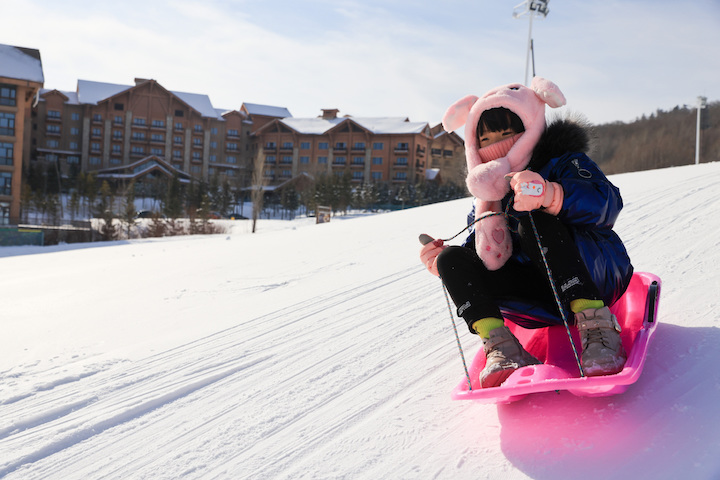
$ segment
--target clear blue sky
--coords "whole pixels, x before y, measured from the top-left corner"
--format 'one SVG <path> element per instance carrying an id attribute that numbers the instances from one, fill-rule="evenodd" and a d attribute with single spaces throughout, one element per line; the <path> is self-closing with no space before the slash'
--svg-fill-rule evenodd
<path id="1" fill-rule="evenodd" d="M 466 94 L 480 95 L 494 86 L 524 81 L 529 19 L 513 19 L 513 10 L 522 0 L 366 0 L 112 0 L 2 0 L 2 24 L 0 43 L 39 49 L 42 55 L 46 88 L 75 91 L 78 79 L 131 85 L 135 77 L 152 78 L 171 90 L 208 94 L 217 108 L 237 109 L 244 101 L 287 107 L 295 117 L 316 117 L 322 108 L 340 108 L 340 113 L 358 116 L 407 116 L 413 121 L 439 122 L 447 106 Z M 557 83 L 569 101 L 565 109 L 583 113 L 593 122 L 631 121 L 640 116 L 686 104 L 694 106 L 699 95 L 720 101 L 720 0 L 616 0 L 604 1 L 550 0 L 548 18 L 533 20 L 536 73 Z"/>

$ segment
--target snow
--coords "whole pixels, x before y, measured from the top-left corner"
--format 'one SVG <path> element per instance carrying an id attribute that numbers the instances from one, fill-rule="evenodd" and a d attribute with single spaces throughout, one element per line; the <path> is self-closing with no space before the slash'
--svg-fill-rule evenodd
<path id="1" fill-rule="evenodd" d="M 428 127 L 427 122 L 409 122 L 405 117 L 340 117 L 329 119 L 319 118 L 285 118 L 280 121 L 290 128 L 301 134 L 323 134 L 336 127 L 341 123 L 348 121 L 352 121 L 375 134 L 413 134 L 420 133 Z"/>
<path id="2" fill-rule="evenodd" d="M 44 83 L 44 76 L 39 51 L 31 49 L 23 49 L 10 45 L 0 44 L 0 77 L 10 78 L 20 80 L 26 80 L 40 83 Z M 32 51 L 37 54 L 38 58 L 36 58 L 27 52 Z"/>
<path id="3" fill-rule="evenodd" d="M 258 222 L 258 233 L 251 234 L 249 221 L 228 222 L 228 234 L 48 247 L 7 247 L 0 249 L 2 328 L 0 342 L 0 479 L 59 479 L 537 479 L 581 478 L 590 479 L 711 479 L 720 477 L 720 370 L 720 310 L 719 300 L 720 162 L 613 176 L 627 204 L 617 226 L 638 271 L 651 271 L 663 279 L 658 326 L 641 379 L 620 396 L 594 398 L 576 397 L 568 392 L 539 394 L 505 406 L 451 401 L 449 395 L 463 374 L 441 285 L 418 263 L 418 233 L 449 238 L 463 227 L 470 201 L 465 199 L 392 213 L 334 217 L 330 223 L 315 225 L 312 219 Z M 478 340 L 459 328 L 467 357 L 479 349 Z"/>

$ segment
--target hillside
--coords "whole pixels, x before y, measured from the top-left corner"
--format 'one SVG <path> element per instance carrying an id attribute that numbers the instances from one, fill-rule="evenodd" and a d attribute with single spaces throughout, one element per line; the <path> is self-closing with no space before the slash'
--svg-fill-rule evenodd
<path id="1" fill-rule="evenodd" d="M 618 122 L 596 126 L 594 130 L 596 137 L 592 157 L 608 174 L 638 171 L 694 164 L 695 158 L 697 123 L 697 107 L 677 106 L 668 112 L 660 110 L 649 116 L 644 116 L 631 123 Z M 702 111 L 701 124 L 700 163 L 720 162 L 720 102 L 712 102 Z"/>
<path id="2" fill-rule="evenodd" d="M 417 259 L 419 232 L 447 238 L 463 228 L 469 199 L 373 216 L 334 218 L 330 223 L 259 221 L 257 234 L 250 234 L 248 222 L 235 222 L 230 234 L 49 247 L 0 248 L 3 299 L 0 368 L 0 477 L 8 480 L 99 479 L 508 479 L 614 479 L 717 478 L 720 473 L 720 372 L 712 366 L 720 362 L 719 249 L 720 162 L 613 176 L 627 204 L 617 226 L 638 271 L 651 271 L 663 279 L 659 324 L 642 378 L 621 396 L 585 399 L 566 393 L 548 393 L 500 406 L 450 401 L 449 393 L 463 375 L 440 282 L 425 271 Z M 479 348 L 478 339 L 461 329 L 461 338 L 469 356 Z"/>

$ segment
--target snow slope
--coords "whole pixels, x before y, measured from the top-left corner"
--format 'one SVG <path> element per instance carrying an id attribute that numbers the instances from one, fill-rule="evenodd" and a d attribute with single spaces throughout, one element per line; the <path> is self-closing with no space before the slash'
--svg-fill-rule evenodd
<path id="1" fill-rule="evenodd" d="M 235 222 L 227 235 L 37 248 L 0 248 L 0 326 L 0 479 L 397 479 L 720 478 L 720 359 L 720 309 L 718 304 L 720 251 L 720 163 L 613 176 L 627 203 L 617 227 L 639 271 L 652 271 L 664 280 L 658 327 L 642 378 L 622 396 L 581 399 L 565 392 L 542 394 L 505 406 L 450 401 L 449 394 L 463 374 L 441 285 L 418 263 L 418 233 L 447 238 L 463 228 L 468 199 L 381 215 L 336 219 L 320 226 L 307 219 L 290 222 L 261 221 L 254 236 L 246 222 Z M 468 357 L 480 347 L 477 339 L 459 328 Z"/>

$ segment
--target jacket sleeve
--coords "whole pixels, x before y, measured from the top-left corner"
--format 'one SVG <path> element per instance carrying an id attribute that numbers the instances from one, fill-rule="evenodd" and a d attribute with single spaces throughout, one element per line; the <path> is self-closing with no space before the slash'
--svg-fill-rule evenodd
<path id="1" fill-rule="evenodd" d="M 558 158 L 551 164 L 547 179 L 558 183 L 562 186 L 564 193 L 563 207 L 557 216 L 565 223 L 580 228 L 612 228 L 623 206 L 623 202 L 619 189 L 610 182 L 600 169 L 590 158 L 583 154 L 570 154 Z"/>

